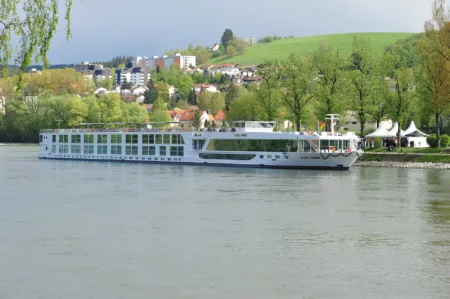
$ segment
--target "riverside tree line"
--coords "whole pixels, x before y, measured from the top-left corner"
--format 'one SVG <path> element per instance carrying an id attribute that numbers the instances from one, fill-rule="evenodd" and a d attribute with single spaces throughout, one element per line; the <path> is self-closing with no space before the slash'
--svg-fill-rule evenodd
<path id="1" fill-rule="evenodd" d="M 411 50 L 414 54 L 407 57 L 403 47 L 393 45 L 381 57 L 373 54 L 370 40 L 354 39 L 351 54 L 341 53 L 325 40 L 314 53 L 305 56 L 291 55 L 285 60 L 268 60 L 258 68 L 259 83 L 237 88 L 226 76 L 195 73 L 189 76 L 175 69 L 167 70 L 158 69 L 153 75 L 145 95 L 145 102 L 154 104 L 154 110 L 150 116 L 136 104 L 120 104 L 120 95 L 110 95 L 98 98 L 93 97 L 81 78 L 75 79 L 76 74 L 68 75 L 62 80 L 49 80 L 38 83 L 28 78 L 35 83 L 23 85 L 22 80 L 6 79 L 1 82 L 5 113 L 0 120 L 0 133 L 5 142 L 16 136 L 28 136 L 25 141 L 41 127 L 70 126 L 78 122 L 106 122 L 134 120 L 143 122 L 148 118 L 153 121 L 168 120 L 167 108 L 185 108 L 194 104 L 213 113 L 225 108 L 227 120 L 292 120 L 297 130 L 308 130 L 317 128 L 317 121 L 323 121 L 326 114 L 335 113 L 342 115 L 352 113 L 360 122 L 359 135 L 363 137 L 366 132 L 365 126 L 370 120 L 379 124 L 384 118 L 399 122 L 398 138 L 409 120 L 414 119 L 423 129 L 433 126 L 439 143 L 443 118 L 448 118 L 450 105 L 450 18 L 443 0 L 434 0 L 433 5 L 433 18 L 425 23 L 425 30 Z M 194 83 L 215 82 L 224 92 L 214 95 L 203 91 L 198 98 L 193 89 Z M 169 98 L 165 90 L 168 84 L 175 85 L 179 92 L 175 97 Z M 99 111 L 111 106 L 113 117 L 102 117 Z M 38 95 L 45 100 L 34 101 Z M 57 108 L 64 103 L 64 109 Z"/>

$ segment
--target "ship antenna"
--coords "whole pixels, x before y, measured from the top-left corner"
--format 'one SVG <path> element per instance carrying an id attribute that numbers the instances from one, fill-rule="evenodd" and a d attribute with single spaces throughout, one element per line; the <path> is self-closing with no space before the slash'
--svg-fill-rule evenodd
<path id="1" fill-rule="evenodd" d="M 339 117 L 339 114 L 327 114 L 325 115 L 330 116 L 324 119 L 329 119 L 330 121 L 331 135 L 333 136 L 335 135 L 334 130 L 334 124 L 335 126 L 334 122 L 335 120 L 339 120 L 341 119 L 336 117 Z"/>

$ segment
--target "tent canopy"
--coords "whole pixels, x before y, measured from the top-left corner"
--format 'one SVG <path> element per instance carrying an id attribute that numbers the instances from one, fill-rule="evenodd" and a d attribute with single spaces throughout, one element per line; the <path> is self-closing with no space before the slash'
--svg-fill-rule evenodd
<path id="1" fill-rule="evenodd" d="M 416 128 L 414 121 L 411 121 L 411 122 L 408 128 L 404 133 L 405 134 L 401 136 L 412 137 L 426 137 L 429 135 L 422 132 Z"/>
<path id="2" fill-rule="evenodd" d="M 368 138 L 380 137 L 385 138 L 394 138 L 397 136 L 398 128 L 398 122 L 395 122 L 393 126 L 389 131 L 385 129 L 385 128 L 381 126 L 374 132 L 366 136 Z M 401 136 L 404 137 L 427 137 L 428 135 L 422 132 L 416 128 L 414 121 L 411 121 L 411 122 L 407 130 L 403 131 L 402 129 L 401 132 Z"/>
<path id="3" fill-rule="evenodd" d="M 383 137 L 390 137 L 389 133 L 384 127 L 380 126 L 377 130 L 372 133 L 367 135 L 366 138 Z"/>

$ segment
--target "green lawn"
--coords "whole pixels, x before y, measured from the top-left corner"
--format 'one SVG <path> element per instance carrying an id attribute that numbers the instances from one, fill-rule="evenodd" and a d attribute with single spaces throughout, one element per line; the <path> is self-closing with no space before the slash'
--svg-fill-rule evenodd
<path id="1" fill-rule="evenodd" d="M 437 154 L 442 153 L 446 149 L 442 148 L 394 148 L 394 152 L 399 153 L 409 153 L 428 154 Z M 390 153 L 386 151 L 386 148 L 373 148 L 367 147 L 363 149 L 365 150 L 363 151 L 370 153 L 370 152 L 375 153 Z"/>
<path id="2" fill-rule="evenodd" d="M 368 38 L 371 40 L 374 53 L 379 54 L 383 52 L 386 46 L 390 45 L 398 40 L 407 38 L 415 33 L 349 33 L 347 34 L 341 34 L 314 36 L 279 40 L 269 44 L 257 44 L 252 47 L 249 47 L 246 53 L 242 55 L 237 55 L 231 58 L 223 57 L 212 59 L 208 62 L 213 64 L 230 62 L 234 63 L 238 63 L 242 66 L 262 63 L 266 60 L 275 58 L 280 59 L 285 59 L 292 53 L 296 53 L 304 55 L 316 51 L 322 41 L 327 41 L 332 44 L 343 53 L 350 53 L 352 46 L 353 35 L 360 38 Z"/>

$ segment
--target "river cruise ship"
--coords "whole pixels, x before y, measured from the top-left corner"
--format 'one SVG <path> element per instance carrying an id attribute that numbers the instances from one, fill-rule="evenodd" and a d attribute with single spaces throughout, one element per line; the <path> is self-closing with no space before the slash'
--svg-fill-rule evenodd
<path id="1" fill-rule="evenodd" d="M 338 134 L 334 133 L 333 121 L 331 124 L 332 132 L 276 132 L 276 122 L 243 121 L 233 122 L 231 128 L 209 129 L 203 129 L 199 131 L 191 131 L 187 129 L 174 127 L 164 128 L 153 128 L 147 124 L 141 128 L 118 128 L 119 124 L 114 124 L 115 128 L 108 127 L 100 124 L 84 124 L 84 128 L 60 129 L 51 129 L 43 130 L 40 134 L 40 147 L 39 158 L 44 159 L 130 162 L 153 163 L 228 166 L 274 168 L 313 169 L 331 169 L 342 170 L 349 169 L 362 153 L 358 146 L 358 138 L 354 133 Z"/>

